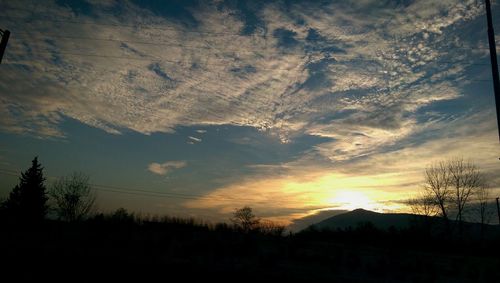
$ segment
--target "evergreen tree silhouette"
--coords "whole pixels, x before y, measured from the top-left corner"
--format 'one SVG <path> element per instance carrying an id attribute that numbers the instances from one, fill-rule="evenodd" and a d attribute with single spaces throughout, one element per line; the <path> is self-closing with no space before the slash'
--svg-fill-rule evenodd
<path id="1" fill-rule="evenodd" d="M 38 221 L 43 220 L 48 211 L 46 189 L 44 183 L 45 179 L 43 176 L 43 168 L 39 162 L 37 157 L 35 157 L 32 162 L 32 166 L 23 173 L 19 179 L 19 184 L 14 187 L 5 203 L 5 208 L 10 216 L 23 221 Z"/>

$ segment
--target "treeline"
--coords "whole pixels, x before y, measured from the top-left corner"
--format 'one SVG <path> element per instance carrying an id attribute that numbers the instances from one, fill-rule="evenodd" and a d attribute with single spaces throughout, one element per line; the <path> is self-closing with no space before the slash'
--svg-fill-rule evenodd
<path id="1" fill-rule="evenodd" d="M 165 227 L 169 226 L 186 227 L 194 227 L 198 229 L 209 231 L 226 231 L 236 233 L 271 236 L 275 236 L 280 237 L 284 235 L 286 226 L 267 220 L 263 220 L 254 215 L 251 208 L 247 206 L 240 209 L 236 209 L 231 219 L 231 223 L 219 222 L 218 223 L 206 222 L 193 218 L 186 218 L 165 216 L 153 215 L 142 215 L 129 212 L 125 208 L 120 208 L 113 212 L 108 214 L 102 213 L 97 213 L 87 218 L 85 222 L 92 223 L 99 223 L 113 225 L 148 226 Z"/>
<path id="2" fill-rule="evenodd" d="M 255 226 L 249 229 L 227 223 L 211 224 L 189 219 L 139 216 L 121 209 L 109 214 L 97 214 L 80 221 L 45 220 L 42 225 L 19 226 L 11 223 L 0 223 L 1 262 L 3 279 L 7 274 L 18 279 L 5 282 L 28 280 L 32 281 L 41 279 L 66 280 L 73 282 L 94 282 L 96 278 L 113 281 L 134 280 L 145 282 L 162 278 L 167 281 L 235 280 L 239 281 L 272 280 L 285 280 L 300 281 L 323 280 L 335 282 L 495 282 L 498 275 L 499 257 L 499 242 L 445 241 L 439 237 L 426 238 L 419 230 L 405 229 L 378 229 L 370 223 L 361 223 L 355 227 L 339 230 L 323 230 L 307 229 L 298 233 L 277 235 L 265 232 Z"/>
<path id="3" fill-rule="evenodd" d="M 260 233 L 281 236 L 285 230 L 285 226 L 271 221 L 258 218 L 248 206 L 235 210 L 230 220 L 232 224 L 220 223 L 214 224 L 204 223 L 190 219 L 174 218 L 166 216 L 144 216 L 129 212 L 123 208 L 119 208 L 114 212 L 106 214 L 97 212 L 95 205 L 96 198 L 89 181 L 89 176 L 76 172 L 68 176 L 60 177 L 48 187 L 45 184 L 46 179 L 43 174 L 43 168 L 36 156 L 32 161 L 32 166 L 20 175 L 19 182 L 11 191 L 8 198 L 0 203 L 0 220 L 20 223 L 39 223 L 46 219 L 49 213 L 53 212 L 58 220 L 70 222 L 77 222 L 85 220 L 138 225 L 146 223 L 181 224 L 195 226 L 201 226 L 212 229 L 229 229 L 246 233 Z"/>

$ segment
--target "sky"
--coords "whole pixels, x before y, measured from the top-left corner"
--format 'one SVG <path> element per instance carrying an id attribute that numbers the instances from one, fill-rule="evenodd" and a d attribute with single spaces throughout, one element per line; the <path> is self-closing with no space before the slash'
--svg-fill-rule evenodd
<path id="1" fill-rule="evenodd" d="M 98 208 L 106 212 L 122 207 L 143 214 L 164 214 L 224 222 L 236 208 L 249 204 L 257 215 L 284 223 L 325 211 L 363 208 L 378 211 L 409 211 L 403 202 L 422 189 L 424 168 L 435 162 L 452 158 L 463 158 L 476 164 L 488 178 L 493 195 L 500 193 L 500 153 L 483 1 L 463 0 L 262 1 L 224 0 L 119 1 L 105 0 L 9 1 L 1 0 L 0 28 L 11 30 L 11 36 L 0 70 L 0 197 L 6 197 L 17 181 L 17 175 L 28 167 L 34 156 L 38 156 L 50 184 L 55 178 L 77 171 L 88 174 L 96 192 Z M 493 0 L 493 27 L 500 32 L 500 6 Z"/>

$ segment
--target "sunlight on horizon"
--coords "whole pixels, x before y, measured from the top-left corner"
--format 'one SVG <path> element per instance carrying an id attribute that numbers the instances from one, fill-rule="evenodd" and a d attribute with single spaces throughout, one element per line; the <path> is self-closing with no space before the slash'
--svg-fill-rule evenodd
<path id="1" fill-rule="evenodd" d="M 384 174 L 361 176 L 351 176 L 346 174 L 322 172 L 315 172 L 300 176 L 285 176 L 281 178 L 272 178 L 258 181 L 252 180 L 246 180 L 238 184 L 220 188 L 202 198 L 186 202 L 186 207 L 195 208 L 216 209 L 223 214 L 229 214 L 236 208 L 248 205 L 254 208 L 257 213 L 260 209 L 273 210 L 287 209 L 296 212 L 287 215 L 275 216 L 268 216 L 271 219 L 288 222 L 295 218 L 302 217 L 313 214 L 319 211 L 336 209 L 341 210 L 351 210 L 359 208 L 382 212 L 388 211 L 399 212 L 407 210 L 406 206 L 401 201 L 409 197 L 409 192 L 391 191 L 391 188 L 408 181 L 406 177 L 399 174 Z"/>
<path id="2" fill-rule="evenodd" d="M 340 205 L 340 209 L 352 210 L 360 208 L 368 210 L 376 210 L 378 207 L 374 201 L 365 194 L 358 191 L 341 191 L 337 193 L 335 197 L 329 200 L 333 205 Z"/>

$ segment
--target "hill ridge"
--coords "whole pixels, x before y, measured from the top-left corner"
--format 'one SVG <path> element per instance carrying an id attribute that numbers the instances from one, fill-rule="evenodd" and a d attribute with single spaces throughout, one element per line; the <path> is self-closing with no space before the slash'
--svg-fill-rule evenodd
<path id="1" fill-rule="evenodd" d="M 376 228 L 383 229 L 387 229 L 392 226 L 396 228 L 408 228 L 410 225 L 412 220 L 418 217 L 424 217 L 418 215 L 406 213 L 384 213 L 368 210 L 362 208 L 358 208 L 351 211 L 330 217 L 317 223 L 312 225 L 316 228 L 323 229 L 345 229 L 349 227 L 353 228 L 357 226 L 361 223 L 371 222 Z"/>

